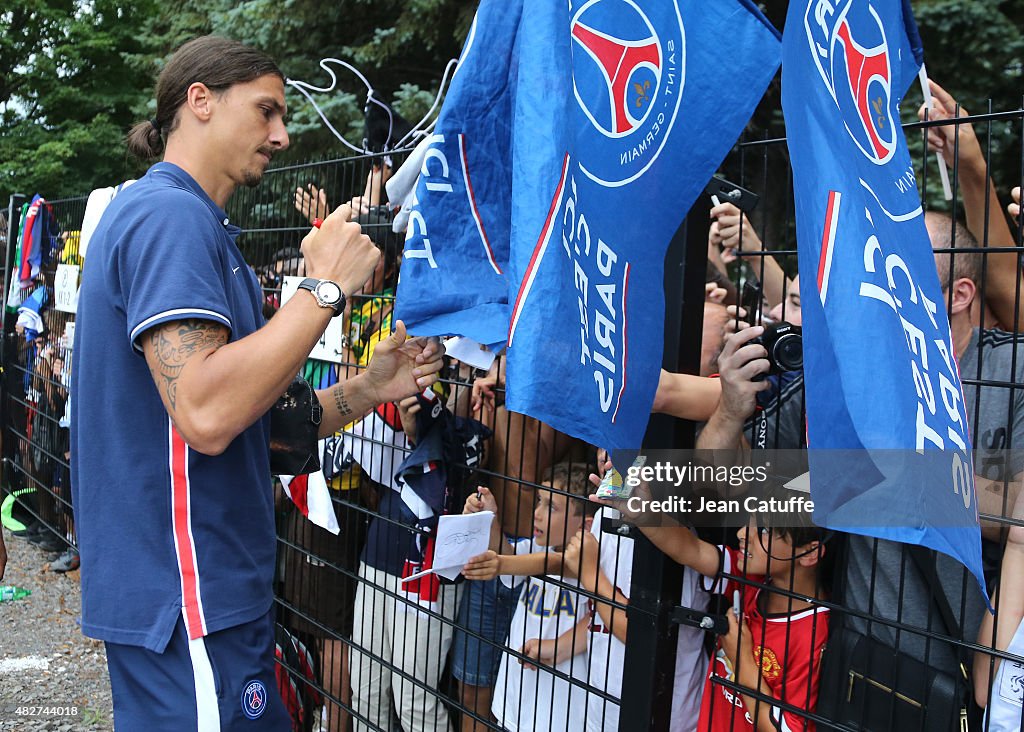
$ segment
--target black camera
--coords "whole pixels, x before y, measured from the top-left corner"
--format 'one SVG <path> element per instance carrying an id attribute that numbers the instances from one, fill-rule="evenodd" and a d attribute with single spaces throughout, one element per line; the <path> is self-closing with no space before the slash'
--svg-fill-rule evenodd
<path id="1" fill-rule="evenodd" d="M 787 371 L 801 370 L 803 366 L 802 347 L 802 327 L 785 322 L 780 322 L 765 326 L 763 334 L 750 342 L 761 345 L 766 349 L 770 367 L 769 374 L 777 375 Z"/>

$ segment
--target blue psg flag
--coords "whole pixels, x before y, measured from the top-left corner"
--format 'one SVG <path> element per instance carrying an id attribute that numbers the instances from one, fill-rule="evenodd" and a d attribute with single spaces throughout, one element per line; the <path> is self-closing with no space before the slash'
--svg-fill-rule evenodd
<path id="1" fill-rule="evenodd" d="M 522 0 L 482 0 L 468 36 L 458 66 L 421 165 L 408 227 L 396 300 L 396 318 L 404 320 L 410 331 L 418 335 L 463 335 L 486 345 L 503 344 L 508 331 L 508 283 L 505 274 L 509 261 L 510 229 L 512 122 L 517 63 L 517 35 L 522 8 Z"/>
<path id="2" fill-rule="evenodd" d="M 778 67 L 781 49 L 778 34 L 752 3 L 741 0 L 569 0 L 523 0 L 513 146 L 512 248 L 509 266 L 511 317 L 508 335 L 507 405 L 567 433 L 608 449 L 639 448 L 646 428 L 662 361 L 664 308 L 663 267 L 666 248 L 687 212 L 737 138 Z"/>
<path id="3" fill-rule="evenodd" d="M 930 547 L 959 559 L 976 575 L 984 590 L 978 518 L 967 417 L 951 334 L 910 157 L 900 124 L 899 103 L 922 65 L 922 49 L 908 2 L 899 0 L 795 0 L 790 3 L 783 45 L 783 104 L 794 179 L 801 285 L 810 477 L 817 524 Z"/>

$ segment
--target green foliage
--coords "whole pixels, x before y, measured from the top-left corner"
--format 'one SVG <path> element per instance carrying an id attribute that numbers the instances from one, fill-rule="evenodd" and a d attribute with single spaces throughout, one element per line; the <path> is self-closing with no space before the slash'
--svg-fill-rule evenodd
<path id="1" fill-rule="evenodd" d="M 318 61 L 331 56 L 353 62 L 404 117 L 416 123 L 431 106 L 446 62 L 458 54 L 479 0 L 342 0 L 326 4 L 318 0 L 6 0 L 0 15 L 0 206 L 11 192 L 42 193 L 52 198 L 79 193 L 138 174 L 145 167 L 126 156 L 121 138 L 133 123 L 153 115 L 153 81 L 172 51 L 188 39 L 208 32 L 226 35 L 262 48 L 276 58 L 287 76 L 320 86 L 330 82 Z M 913 5 L 924 41 L 929 72 L 974 114 L 984 112 L 990 97 L 996 111 L 1020 108 L 1024 83 L 1024 4 L 1017 0 L 914 0 Z M 767 153 L 758 150 L 732 156 L 725 171 L 732 178 L 744 177 L 765 196 L 759 212 L 786 212 L 789 187 L 784 146 L 772 146 Z M 278 159 L 284 163 L 348 155 L 303 96 L 287 88 L 292 148 Z M 367 91 L 352 73 L 338 68 L 338 90 L 315 97 L 327 118 L 354 144 L 362 138 L 362 109 Z M 993 172 L 1002 193 L 1020 181 L 1020 122 L 979 125 L 979 135 L 992 152 Z M 776 81 L 752 120 L 747 133 L 755 138 L 785 135 Z M 761 3 L 772 22 L 782 28 L 788 1 L 766 0 Z M 765 220 L 765 232 L 776 245 L 791 244 L 791 233 Z M 902 110 L 907 120 L 915 118 L 920 95 L 912 90 Z M 924 158 L 920 133 L 908 135 L 917 161 Z M 930 169 L 929 197 L 936 195 L 934 164 Z"/>
<path id="2" fill-rule="evenodd" d="M 1019 0 L 912 0 L 912 7 L 922 37 L 928 74 L 974 115 L 987 112 L 989 98 L 994 112 L 1021 110 L 1024 91 L 1024 3 Z M 783 144 L 734 151 L 723 167 L 723 173 L 732 180 L 746 180 L 749 186 L 763 197 L 752 218 L 754 224 L 770 247 L 795 249 L 795 232 L 792 226 L 792 185 L 789 176 L 788 152 Z M 1008 189 L 1021 183 L 1021 124 L 1019 116 L 1015 121 L 984 122 L 974 125 L 983 147 L 990 155 L 992 174 L 1004 203 L 1008 201 Z M 747 139 L 785 137 L 785 127 L 781 112 L 781 87 L 776 76 L 748 126 Z M 943 197 L 934 155 L 925 155 L 923 134 L 911 130 L 906 137 L 921 182 L 923 162 L 928 162 L 926 199 L 929 208 L 949 209 Z M 771 22 L 782 31 L 790 0 L 765 0 L 759 3 Z M 908 91 L 901 110 L 904 123 L 916 122 L 922 96 L 916 81 Z"/>
<path id="3" fill-rule="evenodd" d="M 1020 109 L 1024 87 L 1024 10 L 1021 3 L 1004 0 L 921 0 L 914 5 L 915 15 L 923 41 L 929 77 L 941 85 L 973 116 L 991 111 L 998 112 Z M 976 122 L 975 131 L 983 148 L 989 155 L 992 176 L 1002 199 L 1007 202 L 1010 187 L 1021 184 L 1021 120 Z M 947 211 L 950 205 L 943 200 L 936 162 L 932 154 L 928 159 L 928 206 Z M 908 142 L 921 179 L 921 161 L 925 158 L 923 134 L 909 133 Z M 905 122 L 916 121 L 921 95 L 915 87 L 908 95 L 902 111 Z"/>
<path id="4" fill-rule="evenodd" d="M 266 50 L 278 61 L 287 76 L 320 86 L 329 82 L 318 61 L 331 55 L 355 63 L 385 99 L 392 100 L 401 115 L 417 122 L 431 105 L 447 61 L 458 54 L 477 0 L 343 0 L 329 4 L 315 0 L 8 0 L 0 12 L 0 206 L 11 193 L 41 193 L 51 199 L 84 192 L 138 175 L 146 166 L 127 157 L 121 139 L 133 123 L 152 116 L 154 80 L 173 50 L 191 38 L 210 32 L 234 38 Z M 278 159 L 283 163 L 349 154 L 324 125 L 313 108 L 300 94 L 288 88 L 292 148 Z M 365 86 L 348 71 L 339 70 L 337 91 L 316 96 L 317 103 L 334 126 L 356 145 L 361 139 Z"/>
<path id="5" fill-rule="evenodd" d="M 122 180 L 135 172 L 135 166 L 126 159 L 120 140 L 140 98 L 139 90 L 151 82 L 143 58 L 147 52 L 133 30 L 154 11 L 156 4 L 148 0 L 129 4 L 102 0 L 87 3 L 53 2 L 17 3 L 14 11 L 0 14 L 0 79 L 17 78 L 17 83 L 3 83 L 0 101 L 5 108 L 0 128 L 0 200 L 5 201 L 10 192 L 41 193 L 53 198 L 87 191 L 101 181 Z M 34 38 L 25 38 L 27 29 Z"/>

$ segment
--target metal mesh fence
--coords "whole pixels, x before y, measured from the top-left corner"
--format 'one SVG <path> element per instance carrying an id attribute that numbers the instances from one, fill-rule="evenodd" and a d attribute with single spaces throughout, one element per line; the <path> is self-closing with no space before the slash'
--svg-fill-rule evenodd
<path id="1" fill-rule="evenodd" d="M 611 510 L 586 501 L 601 460 L 591 447 L 504 408 L 504 361 L 483 372 L 451 360 L 438 384 L 418 399 L 378 408 L 321 444 L 322 476 L 338 526 L 337 535 L 313 524 L 312 481 L 273 480 L 278 510 L 277 618 L 281 689 L 299 729 L 566 729 L 814 729 L 945 729 L 962 724 L 971 729 L 1011 729 L 983 716 L 982 700 L 1020 697 L 1022 648 L 1009 645 L 1022 616 L 1024 567 L 1006 527 L 1024 528 L 1012 515 L 1019 475 L 999 462 L 1021 442 L 1017 338 L 1020 308 L 1020 224 L 1002 216 L 1007 190 L 1022 181 L 997 181 L 1002 199 L 988 196 L 988 173 L 1020 153 L 1024 111 L 972 116 L 977 147 L 958 149 L 950 172 L 955 196 L 949 212 L 966 219 L 975 244 L 955 228 L 937 253 L 953 310 L 961 256 L 978 254 L 974 288 L 979 305 L 960 367 L 984 483 L 985 554 L 991 591 L 1004 571 L 996 616 L 987 615 L 969 575 L 955 562 L 888 541 L 768 528 L 641 531 Z M 86 202 L 84 197 L 52 202 L 57 246 L 35 275 L 23 269 L 11 236 L 6 259 L 3 420 L 4 492 L 17 497 L 15 517 L 44 525 L 54 555 L 73 543 L 65 414 L 72 314 L 67 294 Z M 393 231 L 380 189 L 381 166 L 398 167 L 405 154 L 313 162 L 271 170 L 258 188 L 237 190 L 227 212 L 244 231 L 237 243 L 259 279 L 268 319 L 291 295 L 304 272 L 299 243 L 315 218 L 351 200 L 365 229 L 383 253 L 381 266 L 313 351 L 302 375 L 317 389 L 358 376 L 391 330 L 402 237 Z M 724 212 L 703 252 L 709 200 L 699 201 L 669 254 L 687 265 L 666 289 L 672 350 L 702 353 L 690 363 L 694 378 L 715 376 L 737 304 L 777 320 L 800 322 L 791 180 L 783 139 L 742 142 L 724 166 L 728 177 L 765 198 L 747 229 L 736 219 L 736 242 L 723 247 Z M 490 551 L 471 574 L 489 579 L 408 578 L 432 566 L 437 516 L 481 509 L 497 512 Z M 743 434 L 753 450 L 806 448 L 802 372 L 775 377 Z M 646 446 L 693 448 L 692 424 L 707 422 L 715 406 L 690 398 L 708 384 L 663 376 L 656 409 L 685 421 L 653 419 Z M 42 287 L 50 301 L 30 339 L 16 308 Z M 937 201 L 933 158 L 917 175 L 926 201 Z M 771 579 L 743 569 L 757 557 L 776 563 Z M 704 282 L 715 282 L 727 292 L 704 301 Z M 921 136 L 936 123 L 908 126 L 908 137 Z M 738 603 L 742 620 L 730 636 L 729 617 Z M 954 717 L 942 717 L 946 697 L 955 699 Z M 993 149 L 997 138 L 1017 141 L 1010 150 Z M 932 676 L 955 688 L 944 698 Z M 687 359 L 670 352 L 670 371 Z M 13 233 L 24 216 L 19 207 L 11 220 Z M 938 588 L 954 616 L 945 618 Z M 816 565 L 802 574 L 780 568 Z"/>

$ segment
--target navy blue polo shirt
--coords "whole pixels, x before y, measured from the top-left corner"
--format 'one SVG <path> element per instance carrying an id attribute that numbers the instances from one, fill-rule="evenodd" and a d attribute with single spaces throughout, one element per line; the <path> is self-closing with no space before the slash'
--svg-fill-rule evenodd
<path id="1" fill-rule="evenodd" d="M 159 163 L 135 184 L 117 195 L 104 213 L 92 239 L 83 273 L 73 353 L 71 445 L 72 487 L 77 534 L 81 555 L 83 633 L 94 638 L 163 652 L 178 618 L 183 616 L 191 639 L 261 617 L 271 607 L 275 551 L 274 507 L 269 468 L 269 416 L 244 430 L 219 457 L 194 452 L 177 433 L 162 402 L 140 347 L 148 330 L 164 322 L 198 318 L 227 326 L 231 342 L 250 335 L 263 325 L 259 284 L 234 243 L 239 230 L 186 172 L 170 163 Z"/>

